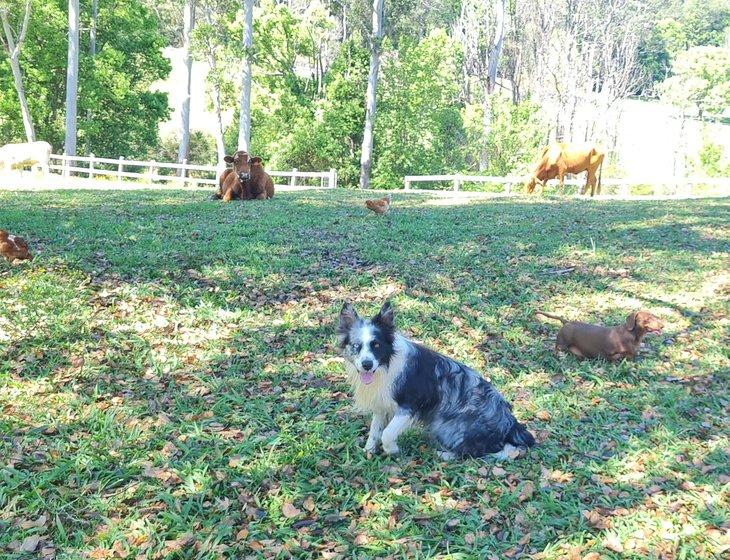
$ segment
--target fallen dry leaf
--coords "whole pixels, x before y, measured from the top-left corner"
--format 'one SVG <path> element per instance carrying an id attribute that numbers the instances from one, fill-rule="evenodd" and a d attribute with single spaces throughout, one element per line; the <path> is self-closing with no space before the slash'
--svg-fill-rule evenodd
<path id="1" fill-rule="evenodd" d="M 32 535 L 25 538 L 22 543 L 19 549 L 22 552 L 34 552 L 39 544 L 40 538 L 38 535 Z"/>
<path id="2" fill-rule="evenodd" d="M 532 497 L 533 493 L 534 495 L 535 487 L 531 481 L 527 481 L 523 486 L 518 497 L 518 502 L 522 502 Z"/>
<path id="3" fill-rule="evenodd" d="M 552 418 L 549 412 L 545 410 L 540 410 L 536 415 L 538 419 L 542 420 L 543 421 L 548 421 Z"/>
<path id="4" fill-rule="evenodd" d="M 308 497 L 304 500 L 303 505 L 304 509 L 305 509 L 310 512 L 314 511 L 315 507 L 315 504 L 311 496 L 309 497 Z"/>
<path id="5" fill-rule="evenodd" d="M 120 558 L 126 558 L 129 554 L 124 545 L 123 541 L 119 540 L 114 542 L 111 550 L 114 556 Z"/>
<path id="6" fill-rule="evenodd" d="M 460 523 L 460 519 L 456 518 L 451 518 L 453 519 L 448 520 L 446 524 L 446 529 L 448 530 L 452 530 L 457 527 Z"/>
<path id="7" fill-rule="evenodd" d="M 107 549 L 101 548 L 92 549 L 88 554 L 89 557 L 95 560 L 103 560 L 110 557 L 112 555 L 112 551 Z"/>
<path id="8" fill-rule="evenodd" d="M 594 509 L 589 511 L 585 510 L 581 512 L 583 516 L 586 520 L 589 526 L 598 529 L 608 529 L 611 525 L 611 520 L 601 515 L 598 511 Z"/>
<path id="9" fill-rule="evenodd" d="M 602 543 L 603 546 L 608 549 L 619 553 L 623 552 L 624 548 L 619 537 L 616 535 L 608 534 L 604 539 Z"/>
<path id="10" fill-rule="evenodd" d="M 488 521 L 495 517 L 499 514 L 499 510 L 491 508 L 486 510 L 482 513 L 482 518 L 484 521 Z"/>
<path id="11" fill-rule="evenodd" d="M 282 513 L 285 517 L 290 519 L 299 516 L 302 512 L 292 504 L 288 502 L 283 505 L 282 509 Z"/>
<path id="12" fill-rule="evenodd" d="M 28 520 L 21 522 L 20 527 L 23 529 L 35 528 L 44 526 L 47 521 L 47 517 L 44 515 L 42 515 L 35 520 Z"/>

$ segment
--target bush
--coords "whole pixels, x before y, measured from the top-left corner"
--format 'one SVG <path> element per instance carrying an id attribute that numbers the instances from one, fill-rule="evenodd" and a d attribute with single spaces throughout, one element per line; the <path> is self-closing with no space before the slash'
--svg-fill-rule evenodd
<path id="1" fill-rule="evenodd" d="M 188 163 L 198 165 L 215 165 L 217 162 L 217 151 L 214 138 L 210 135 L 202 131 L 192 131 L 190 135 L 189 152 Z M 149 156 L 160 162 L 172 163 L 176 162 L 177 158 L 180 140 L 177 135 L 169 135 L 162 139 L 158 150 Z"/>
<path id="2" fill-rule="evenodd" d="M 700 162 L 702 170 L 710 177 L 730 176 L 730 163 L 725 156 L 724 151 L 722 146 L 711 142 L 705 142 L 702 147 L 699 154 Z"/>

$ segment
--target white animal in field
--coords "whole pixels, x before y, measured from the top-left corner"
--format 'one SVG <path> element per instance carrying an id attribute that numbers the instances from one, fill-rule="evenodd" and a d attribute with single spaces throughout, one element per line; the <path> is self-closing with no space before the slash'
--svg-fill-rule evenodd
<path id="1" fill-rule="evenodd" d="M 6 172 L 16 168 L 21 168 L 38 166 L 45 175 L 49 170 L 49 161 L 52 148 L 48 142 L 42 141 L 36 141 L 36 142 L 9 144 L 0 147 L 0 169 Z"/>

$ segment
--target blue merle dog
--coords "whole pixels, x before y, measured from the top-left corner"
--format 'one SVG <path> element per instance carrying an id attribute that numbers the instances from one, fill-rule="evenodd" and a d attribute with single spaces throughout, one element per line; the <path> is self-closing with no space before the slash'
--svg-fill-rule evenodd
<path id="1" fill-rule="evenodd" d="M 338 335 L 340 349 L 346 361 L 348 377 L 353 388 L 356 407 L 373 415 L 365 450 L 374 453 L 380 443 L 386 454 L 398 454 L 397 439 L 402 432 L 416 422 L 428 429 L 440 447 L 439 455 L 445 459 L 460 457 L 481 457 L 492 453 L 502 458 L 515 456 L 517 448 L 528 448 L 535 444 L 534 436 L 512 415 L 512 407 L 493 386 L 474 370 L 454 360 L 406 338 L 395 330 L 393 309 L 387 301 L 376 316 L 369 320 L 361 318 L 349 303 L 345 303 L 340 313 Z"/>

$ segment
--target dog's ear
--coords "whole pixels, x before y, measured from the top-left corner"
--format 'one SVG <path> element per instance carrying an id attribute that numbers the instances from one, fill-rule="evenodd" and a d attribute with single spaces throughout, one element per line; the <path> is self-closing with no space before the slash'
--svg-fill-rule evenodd
<path id="1" fill-rule="evenodd" d="M 375 323 L 390 329 L 394 328 L 394 311 L 389 301 L 386 301 L 381 308 L 377 315 L 373 319 L 373 323 Z"/>
<path id="2" fill-rule="evenodd" d="M 339 327 L 338 329 L 340 333 L 344 333 L 348 332 L 353 325 L 359 320 L 359 317 L 353 306 L 349 302 L 345 301 L 343 305 L 339 318 Z"/>
<path id="3" fill-rule="evenodd" d="M 636 321 L 637 313 L 631 313 L 627 318 L 625 324 L 625 328 L 630 332 L 634 330 L 636 326 Z"/>
<path id="4" fill-rule="evenodd" d="M 226 155 L 224 158 L 224 162 L 229 163 L 233 163 L 233 157 L 229 155 Z"/>

